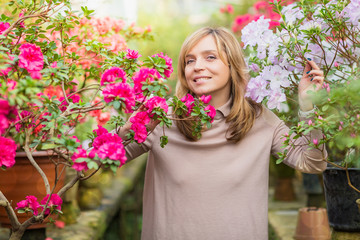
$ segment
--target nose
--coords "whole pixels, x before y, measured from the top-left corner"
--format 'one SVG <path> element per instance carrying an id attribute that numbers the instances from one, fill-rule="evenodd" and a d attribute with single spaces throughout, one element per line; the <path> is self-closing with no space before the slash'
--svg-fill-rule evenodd
<path id="1" fill-rule="evenodd" d="M 204 62 L 202 58 L 198 58 L 195 63 L 194 68 L 195 71 L 198 71 L 203 70 L 205 65 L 204 66 Z"/>

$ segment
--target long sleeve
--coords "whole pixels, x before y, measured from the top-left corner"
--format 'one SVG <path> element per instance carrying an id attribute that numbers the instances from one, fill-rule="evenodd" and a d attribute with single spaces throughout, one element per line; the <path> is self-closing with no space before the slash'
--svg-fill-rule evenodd
<path id="1" fill-rule="evenodd" d="M 319 130 L 314 130 L 305 136 L 295 139 L 291 135 L 291 139 L 295 146 L 287 146 L 288 152 L 286 159 L 285 157 L 284 163 L 302 172 L 309 173 L 319 173 L 325 170 L 327 163 L 323 160 L 327 158 L 327 154 L 325 146 L 319 146 L 324 149 L 322 151 L 318 149 L 312 148 L 308 145 L 308 138 L 311 142 L 314 139 L 322 140 L 322 132 Z M 275 154 L 278 152 L 282 152 L 286 149 L 283 146 L 284 138 L 284 134 L 288 133 L 289 129 L 282 120 L 276 128 L 274 132 L 273 138 L 272 153 Z M 306 120 L 305 118 L 301 118 L 301 120 Z"/>
<path id="2" fill-rule="evenodd" d="M 128 144 L 125 148 L 126 153 L 127 161 L 130 161 L 143 154 L 151 150 L 152 145 L 154 141 L 156 138 L 157 133 L 159 129 L 159 126 L 157 126 L 151 134 L 147 137 L 146 141 L 140 144 L 139 144 L 135 142 Z"/>

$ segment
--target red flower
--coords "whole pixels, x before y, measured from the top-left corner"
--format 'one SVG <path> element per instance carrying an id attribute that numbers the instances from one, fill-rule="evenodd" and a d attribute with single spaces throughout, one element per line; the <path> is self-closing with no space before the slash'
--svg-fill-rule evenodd
<path id="1" fill-rule="evenodd" d="M 124 164 L 125 164 L 126 160 L 127 160 L 126 155 L 126 153 L 122 143 L 120 142 L 105 142 L 105 143 L 101 145 L 97 152 L 99 157 L 99 158 L 103 159 L 108 158 L 112 160 L 117 160 L 121 162 L 120 166 Z"/>
<path id="2" fill-rule="evenodd" d="M 125 112 L 128 113 L 133 111 L 132 108 L 135 104 L 135 95 L 132 88 L 126 83 L 114 83 L 116 84 L 111 84 L 107 85 L 103 91 L 104 99 L 104 101 L 108 103 L 118 99 L 125 103 L 126 107 Z"/>
<path id="3" fill-rule="evenodd" d="M 190 94 L 188 94 L 182 98 L 181 101 L 184 102 L 184 103 L 186 106 L 188 110 L 187 114 L 186 114 L 187 116 L 190 115 L 191 112 L 195 104 L 193 96 Z"/>
<path id="4" fill-rule="evenodd" d="M 147 137 L 147 131 L 146 126 L 140 123 L 133 123 L 130 129 L 134 131 L 135 134 L 134 139 L 139 143 L 141 143 L 145 141 Z"/>
<path id="5" fill-rule="evenodd" d="M 88 170 L 87 164 L 88 163 L 84 161 L 80 162 L 76 162 L 76 160 L 79 158 L 87 158 L 87 155 L 86 150 L 82 149 L 83 148 L 78 148 L 76 152 L 72 155 L 71 159 L 73 162 L 72 168 L 76 170 L 77 171 Z"/>
<path id="6" fill-rule="evenodd" d="M 145 103 L 145 107 L 148 109 L 147 112 L 151 118 L 155 114 L 151 112 L 156 108 L 160 108 L 163 109 L 167 114 L 168 110 L 168 106 L 165 98 L 162 98 L 158 96 L 155 96 L 151 98 Z"/>
<path id="7" fill-rule="evenodd" d="M 127 50 L 126 58 L 129 59 L 136 59 L 142 56 L 137 52 L 139 51 L 128 49 Z"/>
<path id="8" fill-rule="evenodd" d="M 164 55 L 161 51 L 161 53 L 153 55 L 152 57 L 158 56 L 159 57 L 165 59 L 165 60 L 167 67 L 164 71 L 164 74 L 168 79 L 173 71 L 172 63 L 172 59 L 166 55 Z"/>
<path id="9" fill-rule="evenodd" d="M 27 43 L 22 45 L 19 49 L 20 49 L 19 60 L 19 67 L 24 68 L 30 72 L 37 72 L 41 70 L 42 70 L 44 62 L 44 58 L 40 48 L 34 44 Z"/>
<path id="10" fill-rule="evenodd" d="M 150 119 L 147 113 L 145 112 L 139 112 L 137 113 L 136 114 L 136 115 L 130 118 L 130 122 L 134 124 L 137 123 L 144 125 L 148 124 L 150 121 Z"/>
<path id="11" fill-rule="evenodd" d="M 61 211 L 61 207 L 63 200 L 56 194 L 52 194 L 46 210 L 45 211 L 45 215 L 46 215 L 50 214 L 51 210 L 56 209 Z M 40 203 L 44 206 L 49 198 L 49 195 L 48 193 Z"/>
<path id="12" fill-rule="evenodd" d="M 29 195 L 31 196 L 26 196 L 26 200 L 23 200 L 17 203 L 17 207 L 14 209 L 25 209 L 25 211 L 28 211 L 30 209 L 32 210 L 34 215 L 38 215 L 38 209 L 40 206 L 41 205 L 37 202 L 37 198 L 35 196 Z"/>
<path id="13" fill-rule="evenodd" d="M 120 68 L 116 67 L 112 67 L 104 72 L 101 78 L 101 82 L 100 83 L 102 87 L 105 83 L 114 82 L 120 78 L 124 84 L 126 81 L 126 74 L 124 70 Z"/>
<path id="14" fill-rule="evenodd" d="M 133 79 L 134 85 L 134 90 L 136 94 L 138 94 L 142 93 L 142 89 L 143 83 L 149 82 L 147 83 L 149 83 L 155 80 L 155 79 L 159 79 L 162 78 L 159 72 L 155 69 L 151 69 L 143 67 L 139 71 L 135 73 L 132 79 Z"/>
<path id="15" fill-rule="evenodd" d="M 99 125 L 98 124 L 98 129 L 94 129 L 93 132 L 95 132 L 97 135 L 98 136 L 108 133 L 108 130 L 103 127 Z"/>
<path id="16" fill-rule="evenodd" d="M 17 146 L 15 142 L 11 139 L 0 136 L 0 167 L 4 167 L 8 168 L 12 167 L 15 163 L 15 157 Z"/>
<path id="17" fill-rule="evenodd" d="M 208 104 L 210 101 L 212 97 L 211 95 L 207 95 L 207 96 L 204 95 L 200 97 L 200 99 L 204 104 Z"/>
<path id="18" fill-rule="evenodd" d="M 214 107 L 212 105 L 209 105 L 203 109 L 205 110 L 207 115 L 211 118 L 211 122 L 215 121 L 214 120 L 215 114 L 216 116 L 216 111 Z"/>
<path id="19" fill-rule="evenodd" d="M 0 35 L 4 33 L 2 32 L 5 32 L 10 26 L 10 24 L 6 22 L 0 22 Z"/>

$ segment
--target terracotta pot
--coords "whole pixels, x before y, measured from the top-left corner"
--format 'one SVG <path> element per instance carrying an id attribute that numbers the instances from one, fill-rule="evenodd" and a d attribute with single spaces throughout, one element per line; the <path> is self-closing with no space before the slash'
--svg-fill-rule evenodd
<path id="1" fill-rule="evenodd" d="M 4 171 L 0 171 L 0 189 L 11 204 L 14 210 L 18 201 L 25 200 L 26 195 L 33 195 L 37 198 L 39 203 L 46 195 L 46 192 L 42 177 L 31 164 L 27 157 L 25 152 L 18 152 L 15 159 L 16 162 L 14 166 Z M 49 152 L 43 151 L 39 152 L 34 152 L 33 157 L 46 175 L 50 184 L 50 188 L 53 187 L 55 179 L 55 168 L 50 158 L 51 156 Z M 11 227 L 10 222 L 4 209 L 5 208 L 0 208 L 0 224 L 4 227 Z M 64 185 L 65 173 L 63 173 L 56 187 L 55 192 L 57 192 Z M 31 215 L 30 214 L 16 214 L 21 223 L 28 219 Z M 29 227 L 29 229 L 46 227 L 46 220 L 41 224 L 36 224 Z"/>
<path id="2" fill-rule="evenodd" d="M 323 208 L 307 207 L 299 209 L 297 226 L 295 234 L 294 239 L 299 240 L 330 240 L 331 236 L 326 209 Z"/>

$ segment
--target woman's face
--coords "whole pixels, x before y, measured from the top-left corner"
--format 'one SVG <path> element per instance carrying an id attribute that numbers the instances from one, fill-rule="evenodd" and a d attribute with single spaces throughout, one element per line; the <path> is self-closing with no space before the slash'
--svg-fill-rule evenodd
<path id="1" fill-rule="evenodd" d="M 212 95 L 212 101 L 217 102 L 221 101 L 221 105 L 229 99 L 230 95 L 231 82 L 230 81 L 230 70 L 227 62 L 225 63 L 220 59 L 220 54 L 217 50 L 216 44 L 213 35 L 208 35 L 201 39 L 188 53 L 185 57 L 185 77 L 190 90 L 196 94 L 199 97 L 203 95 Z M 225 55 L 225 52 L 220 53 Z"/>

